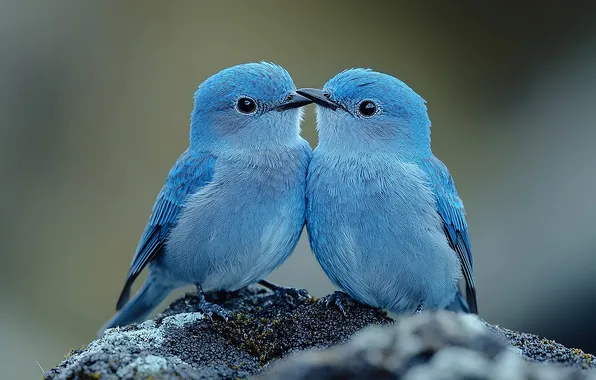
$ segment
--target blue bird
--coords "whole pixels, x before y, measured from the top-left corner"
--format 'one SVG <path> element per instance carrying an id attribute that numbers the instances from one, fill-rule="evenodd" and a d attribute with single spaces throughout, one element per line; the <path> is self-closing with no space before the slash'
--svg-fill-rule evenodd
<path id="1" fill-rule="evenodd" d="M 336 286 L 361 303 L 399 313 L 419 312 L 423 309 L 446 309 L 477 313 L 472 257 L 463 205 L 446 166 L 432 154 L 430 140 L 430 122 L 424 100 L 403 82 L 391 76 L 366 69 L 351 69 L 340 73 L 326 83 L 323 89 L 299 89 L 298 93 L 312 99 L 317 105 L 317 125 L 319 140 L 308 170 L 306 223 L 311 247 L 322 268 Z M 458 282 L 463 272 L 466 288 L 466 299 L 460 294 Z M 343 311 L 341 300 L 346 295 L 337 291 L 332 298 Z"/>
<path id="2" fill-rule="evenodd" d="M 312 154 L 310 146 L 300 135 L 301 107 L 313 102 L 298 94 L 289 73 L 280 66 L 269 63 L 251 63 L 231 67 L 212 76 L 199 86 L 194 96 L 194 106 L 190 120 L 190 145 L 173 166 L 159 194 L 131 264 L 117 307 L 118 313 L 101 330 L 143 320 L 173 289 L 194 283 L 201 298 L 201 309 L 210 316 L 215 314 L 227 319 L 229 312 L 220 306 L 205 301 L 204 291 L 234 291 L 261 280 L 286 260 L 295 247 L 305 222 L 305 184 L 307 167 Z M 148 278 L 136 296 L 129 302 L 131 286 L 144 267 L 149 264 Z M 263 280 L 262 285 L 276 286 Z"/>

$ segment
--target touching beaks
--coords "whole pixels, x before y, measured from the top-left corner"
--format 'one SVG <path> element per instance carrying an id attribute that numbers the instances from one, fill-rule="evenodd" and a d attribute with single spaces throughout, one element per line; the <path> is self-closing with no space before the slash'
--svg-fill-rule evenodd
<path id="1" fill-rule="evenodd" d="M 312 103 L 313 102 L 310 98 L 306 97 L 294 92 L 294 93 L 289 94 L 285 101 L 278 105 L 274 109 L 278 111 L 284 111 L 289 109 L 298 108 Z"/>
<path id="2" fill-rule="evenodd" d="M 318 105 L 334 110 L 341 107 L 339 104 L 331 100 L 328 93 L 320 89 L 310 88 L 302 88 L 295 91 L 299 94 L 311 100 Z"/>

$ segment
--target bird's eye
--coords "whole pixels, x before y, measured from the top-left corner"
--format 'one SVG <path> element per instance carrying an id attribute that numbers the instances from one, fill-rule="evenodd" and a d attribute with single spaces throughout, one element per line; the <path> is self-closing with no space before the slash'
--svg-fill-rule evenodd
<path id="1" fill-rule="evenodd" d="M 237 108 L 241 113 L 248 114 L 255 112 L 256 108 L 257 108 L 256 103 L 254 100 L 248 97 L 243 97 L 238 100 L 237 104 Z"/>
<path id="2" fill-rule="evenodd" d="M 378 108 L 376 104 L 372 101 L 368 100 L 363 100 L 359 105 L 358 110 L 361 115 L 365 117 L 370 117 L 377 113 Z"/>

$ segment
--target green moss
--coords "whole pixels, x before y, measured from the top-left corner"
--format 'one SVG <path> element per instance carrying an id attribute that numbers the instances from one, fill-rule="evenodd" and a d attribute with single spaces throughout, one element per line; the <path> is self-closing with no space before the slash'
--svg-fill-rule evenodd
<path id="1" fill-rule="evenodd" d="M 277 336 L 276 330 L 281 326 L 282 322 L 278 317 L 271 320 L 263 317 L 252 317 L 248 315 L 237 315 L 235 319 L 231 320 L 226 323 L 217 321 L 215 326 L 228 339 L 234 343 L 234 345 L 258 358 L 260 365 L 264 365 L 274 358 L 280 355 L 283 349 L 279 344 L 276 344 Z"/>

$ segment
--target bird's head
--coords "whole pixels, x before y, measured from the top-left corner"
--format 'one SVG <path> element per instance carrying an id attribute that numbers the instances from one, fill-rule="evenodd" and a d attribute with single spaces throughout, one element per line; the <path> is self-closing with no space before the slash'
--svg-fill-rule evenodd
<path id="1" fill-rule="evenodd" d="M 424 154 L 430 150 L 430 123 L 424 99 L 401 81 L 389 75 L 366 69 L 349 69 L 338 74 L 327 82 L 322 89 L 299 89 L 298 93 L 313 100 L 317 105 L 317 122 L 319 133 L 319 146 L 328 149 L 340 149 L 382 151 L 396 152 L 407 155 L 414 154 Z"/>
<path id="2" fill-rule="evenodd" d="M 310 104 L 311 100 L 296 93 L 296 89 L 292 79 L 286 70 L 275 64 L 262 62 L 244 64 L 225 69 L 212 76 L 199 86 L 194 97 L 194 108 L 191 114 L 191 129 L 190 134 L 191 146 L 198 149 L 215 144 L 220 146 L 242 149 L 252 149 L 268 148 L 279 144 L 290 144 L 300 138 L 300 123 L 302 115 L 302 106 Z"/>

